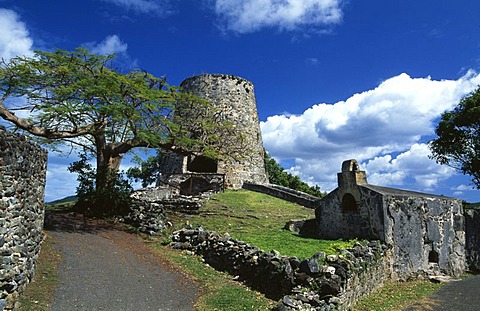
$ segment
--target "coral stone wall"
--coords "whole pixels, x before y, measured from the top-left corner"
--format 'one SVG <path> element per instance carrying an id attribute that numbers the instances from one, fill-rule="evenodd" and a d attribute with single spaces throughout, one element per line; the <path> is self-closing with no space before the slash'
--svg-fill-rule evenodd
<path id="1" fill-rule="evenodd" d="M 367 183 L 365 172 L 359 170 L 358 163 L 354 160 L 347 160 L 342 165 L 342 172 L 338 174 L 338 187 L 321 200 L 315 212 L 318 237 L 331 239 L 346 238 L 378 239 L 392 248 L 391 270 L 393 279 L 404 279 L 417 274 L 425 274 L 429 275 L 444 274 L 458 276 L 465 272 L 465 222 L 461 200 L 452 198 L 371 185 Z"/>
<path id="2" fill-rule="evenodd" d="M 28 142 L 26 137 L 12 134 L 0 126 L 0 308 L 10 309 L 14 307 L 15 301 L 32 277 L 43 237 L 42 233 L 44 216 L 44 192 L 46 173 L 47 152 L 34 143 Z"/>
<path id="3" fill-rule="evenodd" d="M 466 252 L 468 268 L 473 271 L 480 271 L 480 210 L 465 210 L 465 228 Z"/>
<path id="4" fill-rule="evenodd" d="M 410 196 L 386 196 L 386 218 L 385 222 L 386 234 L 383 240 L 388 244 L 393 246 L 392 252 L 394 257 L 393 270 L 397 278 L 403 279 L 413 274 L 443 274 L 459 276 L 465 272 L 465 238 L 463 208 L 460 200 L 450 198 Z"/>
<path id="5" fill-rule="evenodd" d="M 436 274 L 440 273 L 458 276 L 465 271 L 465 238 L 463 208 L 460 200 L 435 196 L 431 196 L 370 185 L 362 185 L 357 187 L 361 197 L 356 210 L 344 210 L 338 190 L 332 192 L 321 201 L 321 205 L 316 209 L 317 233 L 322 238 L 336 239 L 341 238 L 353 238 L 378 239 L 392 247 L 393 260 L 392 264 L 393 278 L 405 279 L 414 274 Z"/>
<path id="6" fill-rule="evenodd" d="M 236 152 L 236 160 L 232 159 L 218 162 L 216 173 L 225 174 L 226 187 L 236 189 L 241 188 L 244 182 L 267 183 L 264 162 L 264 152 L 257 110 L 253 84 L 245 79 L 231 75 L 215 74 L 206 74 L 190 77 L 181 83 L 182 90 L 194 94 L 207 100 L 216 108 L 220 110 L 221 118 L 232 123 L 233 129 L 232 133 L 221 134 L 222 145 L 229 146 Z M 188 164 L 172 157 L 172 161 L 164 164 L 164 172 L 185 172 Z"/>
<path id="7" fill-rule="evenodd" d="M 341 255 L 330 255 L 320 252 L 307 259 L 301 260 L 295 257 L 283 256 L 276 251 L 266 252 L 257 247 L 231 238 L 228 234 L 222 235 L 212 231 L 204 230 L 200 227 L 196 229 L 188 228 L 173 233 L 171 244 L 174 248 L 188 250 L 202 256 L 204 261 L 219 271 L 226 271 L 235 276 L 242 281 L 273 299 L 280 299 L 277 310 L 350 310 L 357 300 L 373 292 L 382 286 L 384 281 L 388 279 L 389 271 L 387 247 L 378 241 L 370 242 L 365 244 L 357 243 L 351 248 L 340 251 Z"/>

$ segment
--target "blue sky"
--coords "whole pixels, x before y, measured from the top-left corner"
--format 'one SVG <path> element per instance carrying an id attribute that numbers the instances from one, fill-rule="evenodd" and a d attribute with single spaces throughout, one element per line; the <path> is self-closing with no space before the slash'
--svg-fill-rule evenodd
<path id="1" fill-rule="evenodd" d="M 432 137 L 435 125 L 442 112 L 453 108 L 461 98 L 475 89 L 480 83 L 480 24 L 478 20 L 480 2 L 471 0 L 454 1 L 306 0 L 94 0 L 76 1 L 0 0 L 0 56 L 7 59 L 17 55 L 31 55 L 33 50 L 72 49 L 83 45 L 98 53 L 117 53 L 120 66 L 126 68 L 139 67 L 159 76 L 166 75 L 170 84 L 177 85 L 189 76 L 205 73 L 221 73 L 238 75 L 254 83 L 265 148 L 287 169 L 325 190 L 332 190 L 336 185 L 336 175 L 344 159 L 356 158 L 372 184 L 452 196 L 471 201 L 480 201 L 479 191 L 473 189 L 469 179 L 428 159 L 429 150 L 426 144 Z M 46 199 L 51 200 L 75 193 L 75 175 L 67 173 L 65 168 L 73 159 L 50 154 Z"/>

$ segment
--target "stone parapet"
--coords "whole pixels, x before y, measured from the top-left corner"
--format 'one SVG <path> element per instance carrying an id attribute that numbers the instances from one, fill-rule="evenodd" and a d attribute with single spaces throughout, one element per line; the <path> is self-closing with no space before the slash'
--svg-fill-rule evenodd
<path id="1" fill-rule="evenodd" d="M 307 194 L 302 192 L 291 189 L 277 185 L 271 184 L 258 184 L 247 182 L 245 182 L 241 188 L 245 189 L 266 194 L 291 202 L 310 208 L 315 209 L 318 205 L 320 198 L 313 196 Z"/>

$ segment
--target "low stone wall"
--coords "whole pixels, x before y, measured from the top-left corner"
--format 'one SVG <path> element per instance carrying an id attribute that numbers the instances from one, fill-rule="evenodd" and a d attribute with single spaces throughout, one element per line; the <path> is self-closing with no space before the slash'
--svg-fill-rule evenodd
<path id="1" fill-rule="evenodd" d="M 331 255 L 327 256 L 321 251 L 310 258 L 301 261 L 297 258 L 284 256 L 275 251 L 267 252 L 249 244 L 231 239 L 228 234 L 222 235 L 212 231 L 204 230 L 200 227 L 196 229 L 187 228 L 176 232 L 172 235 L 172 247 L 189 251 L 202 256 L 205 262 L 218 270 L 228 272 L 255 289 L 274 299 L 279 299 L 278 310 L 348 310 L 360 298 L 374 291 L 383 285 L 384 281 L 389 277 L 385 255 L 387 251 L 386 247 L 378 242 L 369 242 L 364 245 L 357 243 L 353 248 L 342 251 L 341 255 Z"/>
<path id="2" fill-rule="evenodd" d="M 40 249 L 40 244 L 43 239 L 44 201 L 44 192 L 46 173 L 47 152 L 35 144 L 28 142 L 26 137 L 12 134 L 0 126 L 0 258 L 0 309 L 12 309 L 18 296 L 24 289 L 34 275 L 34 268 Z"/>
<path id="3" fill-rule="evenodd" d="M 257 184 L 245 182 L 241 188 L 245 189 L 258 192 L 270 195 L 290 202 L 296 203 L 303 206 L 314 209 L 318 207 L 318 202 L 320 198 L 313 196 L 307 194 L 302 192 L 291 189 L 277 185 L 271 184 Z"/>
<path id="4" fill-rule="evenodd" d="M 467 265 L 469 269 L 476 272 L 480 271 L 480 210 L 470 210 L 466 209 L 464 213 L 465 217 L 465 237 L 466 251 Z"/>

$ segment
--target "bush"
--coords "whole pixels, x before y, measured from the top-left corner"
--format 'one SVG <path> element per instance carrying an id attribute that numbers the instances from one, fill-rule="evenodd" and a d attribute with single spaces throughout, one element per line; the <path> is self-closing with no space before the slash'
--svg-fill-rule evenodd
<path id="1" fill-rule="evenodd" d="M 85 214 L 90 216 L 103 217 L 121 215 L 127 214 L 131 200 L 130 196 L 133 191 L 132 187 L 124 177 L 122 173 L 109 170 L 105 172 L 97 172 L 89 163 L 86 155 L 82 154 L 79 161 L 73 162 L 68 168 L 69 171 L 78 174 L 77 179 L 79 183 L 76 192 L 78 199 L 75 208 Z M 107 182 L 103 185 L 96 185 L 100 177 Z"/>

